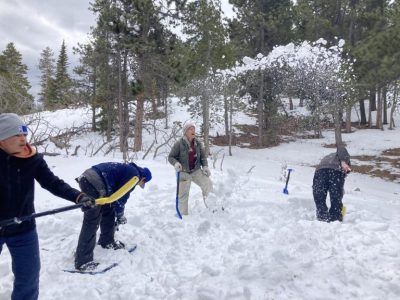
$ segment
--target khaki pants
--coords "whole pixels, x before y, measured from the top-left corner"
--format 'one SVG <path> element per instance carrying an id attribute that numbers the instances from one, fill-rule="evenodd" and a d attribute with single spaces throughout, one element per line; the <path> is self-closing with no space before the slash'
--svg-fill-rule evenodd
<path id="1" fill-rule="evenodd" d="M 191 183 L 192 181 L 196 184 L 201 188 L 203 197 L 206 198 L 212 190 L 212 183 L 210 178 L 204 174 L 202 170 L 200 169 L 192 173 L 181 172 L 180 176 L 179 195 L 179 200 L 178 204 L 180 213 L 183 215 L 188 215 L 188 201 Z"/>

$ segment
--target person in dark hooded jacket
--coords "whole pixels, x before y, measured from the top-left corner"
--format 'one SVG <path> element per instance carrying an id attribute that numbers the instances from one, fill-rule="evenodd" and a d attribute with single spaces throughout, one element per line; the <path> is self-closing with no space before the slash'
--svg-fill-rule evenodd
<path id="1" fill-rule="evenodd" d="M 318 165 L 317 165 L 313 180 L 313 194 L 316 207 L 316 215 L 318 220 L 328 222 L 339 221 L 343 220 L 342 210 L 343 206 L 342 201 L 344 190 L 345 177 L 351 170 L 350 165 L 350 156 L 345 147 L 339 147 L 335 153 L 332 153 L 324 157 Z M 326 202 L 328 192 L 330 196 L 330 206 L 329 211 Z"/>
<path id="2" fill-rule="evenodd" d="M 34 194 L 35 180 L 44 188 L 57 196 L 73 202 L 83 203 L 89 206 L 94 205 L 94 199 L 73 188 L 53 174 L 46 163 L 42 154 L 37 153 L 36 149 L 28 144 L 26 139 L 28 129 L 22 120 L 14 113 L 2 113 L 0 117 L 0 221 L 30 215 L 35 212 L 34 201 Z M 8 247 L 12 260 L 12 269 L 14 276 L 13 292 L 11 296 L 11 300 L 33 300 L 38 299 L 39 289 L 40 258 L 38 237 L 34 217 L 32 219 L 8 226 L 0 227 L 0 254 L 4 244 Z"/>
<path id="3" fill-rule="evenodd" d="M 82 271 L 87 270 L 91 270 L 97 267 L 98 263 L 93 261 L 94 256 L 93 254 L 96 243 L 96 233 L 100 225 L 100 235 L 98 243 L 102 248 L 118 250 L 125 247 L 124 243 L 114 240 L 115 225 L 124 224 L 128 221 L 124 215 L 124 207 L 134 187 L 116 202 L 99 206 L 89 209 L 84 209 L 84 218 L 75 255 L 75 268 Z M 133 163 L 124 163 L 106 162 L 95 165 L 88 169 L 80 176 L 76 179 L 82 191 L 94 198 L 108 197 L 119 189 L 135 176 L 139 177 L 138 185 L 143 189 L 146 182 L 149 182 L 152 178 L 152 174 L 148 168 L 142 168 Z"/>

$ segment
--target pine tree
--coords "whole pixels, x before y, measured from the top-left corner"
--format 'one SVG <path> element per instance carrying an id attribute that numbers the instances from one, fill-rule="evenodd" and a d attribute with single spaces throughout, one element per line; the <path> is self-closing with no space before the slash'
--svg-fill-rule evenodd
<path id="1" fill-rule="evenodd" d="M 53 94 L 54 97 L 54 92 L 52 92 L 52 87 L 54 86 L 55 62 L 53 51 L 47 46 L 41 53 L 39 61 L 38 67 L 41 73 L 40 79 L 40 83 L 41 89 L 39 93 L 39 100 L 45 108 L 50 106 L 50 98 Z"/>
<path id="2" fill-rule="evenodd" d="M 228 37 L 228 32 L 222 22 L 221 9 L 221 2 L 218 0 L 200 0 L 188 4 L 185 11 L 185 20 L 183 32 L 189 37 L 186 44 L 189 51 L 187 59 L 187 76 L 193 80 L 188 87 L 192 87 L 192 93 L 200 103 L 193 103 L 192 106 L 199 106 L 203 122 L 202 126 L 204 138 L 205 152 L 209 153 L 209 144 L 210 114 L 212 106 L 217 107 L 215 98 L 212 91 L 215 90 L 215 74 L 218 69 L 225 69 L 233 64 L 233 52 L 230 44 L 227 43 Z"/>
<path id="3" fill-rule="evenodd" d="M 274 46 L 279 45 L 283 45 L 293 40 L 293 35 L 292 31 L 293 23 L 292 1 L 288 0 L 230 0 L 237 12 L 237 18 L 230 22 L 230 36 L 238 51 L 238 57 L 248 56 L 253 57 L 259 53 L 266 55 L 271 51 Z"/>
<path id="4" fill-rule="evenodd" d="M 27 78 L 27 66 L 22 63 L 22 56 L 16 49 L 13 43 L 7 44 L 5 49 L 0 56 L 0 71 L 1 81 L 4 88 L 0 93 L 1 112 L 10 112 L 25 113 L 29 111 L 33 108 L 33 96 L 29 93 L 30 85 Z"/>
<path id="5" fill-rule="evenodd" d="M 61 47 L 56 66 L 56 71 L 54 85 L 54 99 L 50 99 L 50 108 L 59 108 L 66 107 L 72 103 L 73 99 L 72 90 L 73 84 L 71 79 L 68 73 L 68 65 L 69 67 L 67 52 L 66 48 L 65 41 L 63 41 Z"/>
<path id="6" fill-rule="evenodd" d="M 288 44 L 293 38 L 292 29 L 293 25 L 292 20 L 292 1 L 288 0 L 231 0 L 231 2 L 237 10 L 237 18 L 230 22 L 230 32 L 231 38 L 239 50 L 238 57 L 248 56 L 253 57 L 260 53 L 266 55 L 272 50 L 274 46 Z M 272 109 L 274 100 L 272 94 L 271 88 L 274 84 L 270 75 L 260 70 L 257 79 L 253 81 L 252 88 L 249 92 L 257 106 L 258 130 L 258 146 L 261 147 L 265 144 L 268 120 L 271 116 L 271 113 L 277 110 Z M 267 116 L 265 112 L 270 112 Z"/>
<path id="7" fill-rule="evenodd" d="M 152 0 L 140 0 L 136 1 L 122 0 L 97 0 L 92 3 L 92 10 L 99 15 L 96 31 L 103 39 L 106 35 L 109 43 L 109 61 L 113 70 L 112 86 L 115 90 L 113 96 L 117 102 L 120 143 L 120 147 L 125 159 L 128 148 L 127 140 L 129 132 L 129 102 L 136 104 L 133 151 L 142 151 L 142 131 L 144 116 L 144 104 L 145 100 L 153 97 L 155 74 L 165 72 L 166 68 L 157 73 L 160 60 L 156 57 L 162 54 L 163 40 L 166 35 L 160 19 L 170 14 L 164 8 L 158 6 Z M 180 1 L 168 1 L 168 4 L 177 3 L 176 7 L 180 8 Z"/>
<path id="8" fill-rule="evenodd" d="M 395 2 L 389 5 L 389 1 L 383 0 L 362 0 L 359 4 L 358 24 L 360 40 L 350 49 L 352 55 L 356 58 L 355 67 L 355 71 L 357 76 L 359 89 L 364 92 L 364 98 L 369 97 L 370 106 L 369 119 L 369 126 L 372 127 L 371 110 L 376 110 L 376 100 L 378 100 L 377 124 L 377 128 L 382 128 L 382 110 L 383 104 L 381 101 L 386 97 L 380 92 L 386 90 L 386 86 L 399 77 L 399 45 L 398 41 L 399 27 L 398 23 L 399 13 L 398 4 Z"/>

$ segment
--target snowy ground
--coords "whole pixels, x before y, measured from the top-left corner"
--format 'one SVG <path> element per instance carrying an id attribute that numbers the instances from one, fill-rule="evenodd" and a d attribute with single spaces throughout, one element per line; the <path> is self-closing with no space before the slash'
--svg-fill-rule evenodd
<path id="1" fill-rule="evenodd" d="M 95 258 L 105 266 L 115 261 L 121 264 L 107 273 L 96 276 L 64 273 L 62 269 L 73 267 L 73 255 L 81 225 L 82 213 L 78 210 L 37 219 L 40 240 L 42 267 L 40 289 L 40 300 L 61 299 L 144 299 L 318 299 L 400 299 L 400 185 L 352 172 L 346 180 L 344 202 L 347 207 L 347 214 L 343 223 L 324 223 L 316 221 L 311 185 L 315 165 L 321 157 L 333 150 L 322 147 L 335 141 L 333 132 L 325 132 L 325 138 L 318 140 L 305 140 L 284 144 L 274 148 L 259 150 L 234 148 L 232 157 L 226 156 L 220 169 L 221 154 L 213 169 L 213 161 L 209 160 L 215 192 L 208 200 L 209 205 L 218 210 L 214 213 L 205 208 L 201 200 L 201 193 L 197 186 L 192 187 L 190 198 L 191 215 L 181 220 L 175 216 L 175 196 L 176 186 L 174 170 L 162 157 L 137 161 L 139 165 L 149 167 L 153 173 L 153 179 L 144 190 L 136 188 L 127 204 L 126 214 L 128 221 L 115 235 L 128 245 L 138 244 L 137 250 L 132 255 L 123 250 L 116 251 L 95 248 Z M 350 155 L 377 154 L 384 149 L 399 147 L 399 128 L 393 131 L 362 130 L 344 136 Z M 89 157 L 81 156 L 45 157 L 54 172 L 77 188 L 74 178 L 91 165 L 107 160 L 117 162 L 119 158 Z M 0 299 L 9 299 L 12 288 L 11 260 L 6 246 L 0 257 Z M 36 193 L 36 208 L 37 212 L 71 204 L 54 196 L 37 186 Z M 283 172 L 286 168 L 293 168 L 287 195 L 281 193 L 284 186 Z"/>

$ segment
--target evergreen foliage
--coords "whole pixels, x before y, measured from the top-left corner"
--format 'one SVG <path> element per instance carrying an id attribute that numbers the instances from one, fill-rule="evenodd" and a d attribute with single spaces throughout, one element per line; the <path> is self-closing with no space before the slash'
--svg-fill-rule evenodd
<path id="1" fill-rule="evenodd" d="M 0 112 L 9 112 L 26 113 L 33 109 L 33 96 L 29 93 L 30 85 L 27 78 L 27 66 L 22 63 L 22 55 L 18 52 L 13 43 L 8 43 L 5 49 L 0 56 L 0 82 L 1 86 L 0 93 Z"/>
<path id="2" fill-rule="evenodd" d="M 41 89 L 39 93 L 39 100 L 45 108 L 51 107 L 51 97 L 55 97 L 54 85 L 55 65 L 55 61 L 53 52 L 50 47 L 46 47 L 41 53 L 39 61 L 38 67 L 41 73 L 40 79 L 40 83 Z"/>
<path id="3" fill-rule="evenodd" d="M 46 109 L 56 109 L 78 104 L 90 105 L 92 112 L 92 129 L 104 131 L 109 141 L 114 133 L 118 133 L 120 150 L 127 156 L 128 150 L 143 151 L 142 132 L 147 120 L 164 116 L 168 128 L 168 96 L 174 94 L 183 98 L 183 102 L 191 108 L 193 117 L 202 119 L 201 125 L 208 150 L 210 128 L 216 120 L 214 112 L 224 109 L 225 135 L 232 137 L 233 128 L 228 121 L 236 109 L 243 109 L 237 102 L 247 102 L 247 108 L 257 113 L 258 147 L 277 143 L 284 97 L 299 97 L 311 114 L 310 120 L 317 137 L 323 120 L 334 121 L 338 133 L 346 111 L 346 130 L 351 131 L 350 116 L 352 104 L 359 102 L 361 123 L 367 123 L 363 101 L 370 101 L 369 110 L 378 109 L 376 127 L 380 128 L 386 117 L 387 98 L 390 103 L 399 103 L 396 98 L 400 75 L 400 15 L 399 2 L 386 0 L 340 0 L 334 1 L 312 0 L 230 0 L 236 14 L 232 19 L 223 19 L 220 0 L 171 0 L 165 1 L 143 0 L 93 0 L 89 8 L 98 18 L 90 33 L 90 42 L 74 46 L 74 52 L 79 55 L 79 65 L 73 69 L 77 79 L 73 81 L 68 72 L 69 63 L 66 45 L 63 41 L 55 64 L 52 48 L 46 47 L 40 55 L 38 67 L 41 73 L 39 100 Z M 0 89 L 1 111 L 28 112 L 33 106 L 33 98 L 28 91 L 30 86 L 26 76 L 27 69 L 13 43 L 9 43 L 0 56 Z M 325 41 L 318 44 L 319 54 L 312 56 L 313 62 L 305 60 L 293 52 L 284 58 L 276 54 L 284 48 L 303 50 L 305 46 L 318 41 Z M 328 64 L 331 58 L 340 56 L 340 68 L 334 69 L 335 63 Z M 248 66 L 249 61 L 257 61 L 251 70 L 237 71 Z M 335 46 L 345 40 L 345 47 L 336 53 Z M 179 25 L 181 33 L 174 32 Z M 368 122 L 372 125 L 370 110 Z M 335 138 L 340 142 L 339 132 Z"/>
<path id="4" fill-rule="evenodd" d="M 63 108 L 67 107 L 73 103 L 73 83 L 68 73 L 68 69 L 69 65 L 65 41 L 63 41 L 61 47 L 57 61 L 56 66 L 55 79 L 53 83 L 51 95 L 51 99 L 49 99 L 49 109 Z"/>

